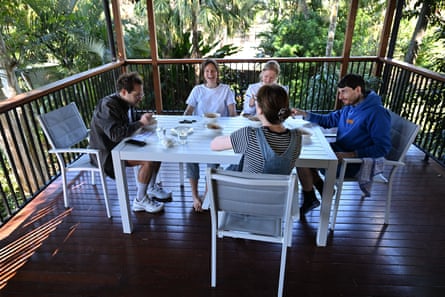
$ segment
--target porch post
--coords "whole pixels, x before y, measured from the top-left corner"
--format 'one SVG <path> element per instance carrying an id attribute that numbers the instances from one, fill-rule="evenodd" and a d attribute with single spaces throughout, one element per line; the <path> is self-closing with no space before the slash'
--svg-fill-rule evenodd
<path id="1" fill-rule="evenodd" d="M 358 9 L 358 0 L 352 0 L 350 6 L 347 25 L 345 34 L 345 38 L 342 56 L 343 60 L 340 72 L 340 76 L 343 77 L 347 72 L 350 55 L 352 44 L 352 42 L 354 31 L 355 22 Z"/>
<path id="2" fill-rule="evenodd" d="M 120 61 L 126 61 L 125 44 L 123 35 L 122 22 L 120 12 L 120 5 L 119 0 L 111 0 L 112 4 L 112 8 L 114 19 L 114 23 L 116 35 L 116 40 L 118 51 L 117 55 L 117 59 Z"/>
<path id="3" fill-rule="evenodd" d="M 385 57 L 386 55 L 388 45 L 389 37 L 391 33 L 391 29 L 394 17 L 394 13 L 396 6 L 397 0 L 388 0 L 387 3 L 388 3 L 387 7 L 383 26 L 382 30 L 382 34 L 380 40 L 379 49 L 377 55 L 379 59 L 375 66 L 373 71 L 373 75 L 380 77 L 382 71 L 383 65 L 380 59 Z"/>
<path id="4" fill-rule="evenodd" d="M 347 72 L 349 62 L 350 54 L 351 49 L 355 23 L 358 7 L 358 0 L 352 0 L 350 6 L 347 25 L 345 35 L 344 48 L 343 46 L 342 58 L 343 62 L 340 68 L 340 78 L 344 76 Z M 341 109 L 341 102 L 338 100 L 336 100 L 334 109 Z"/>
<path id="5" fill-rule="evenodd" d="M 152 57 L 153 77 L 153 86 L 154 90 L 156 111 L 158 114 L 162 113 L 163 107 L 163 103 L 161 90 L 160 73 L 158 63 L 159 59 L 158 54 L 157 42 L 156 29 L 154 9 L 153 4 L 153 0 L 147 0 L 146 3 L 147 8 L 147 12 L 150 41 L 150 45 Z"/>

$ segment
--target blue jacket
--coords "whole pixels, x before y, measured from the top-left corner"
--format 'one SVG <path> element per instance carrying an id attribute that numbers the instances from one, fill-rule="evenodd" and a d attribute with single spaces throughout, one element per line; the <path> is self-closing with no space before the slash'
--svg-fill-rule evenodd
<path id="1" fill-rule="evenodd" d="M 329 128 L 338 127 L 336 142 L 333 145 L 334 151 L 343 152 L 350 152 L 355 151 L 359 158 L 368 157 L 374 158 L 383 157 L 390 151 L 391 145 L 390 131 L 391 127 L 391 118 L 389 112 L 383 107 L 380 96 L 373 91 L 370 91 L 363 101 L 354 106 L 351 105 L 345 106 L 341 109 L 325 115 L 317 114 L 308 112 L 306 119 L 311 122 L 316 123 L 325 128 Z"/>

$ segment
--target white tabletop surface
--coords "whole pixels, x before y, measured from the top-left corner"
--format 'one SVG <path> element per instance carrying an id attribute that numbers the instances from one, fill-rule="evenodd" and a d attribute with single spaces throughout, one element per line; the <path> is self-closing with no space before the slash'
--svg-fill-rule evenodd
<path id="1" fill-rule="evenodd" d="M 132 223 L 130 219 L 130 211 L 124 163 L 125 160 L 146 160 L 168 162 L 184 162 L 232 164 L 238 163 L 241 156 L 236 154 L 232 150 L 222 151 L 212 151 L 209 144 L 215 135 L 207 131 L 203 118 L 194 116 L 156 116 L 157 126 L 166 130 L 166 136 L 176 140 L 177 138 L 171 130 L 178 126 L 188 126 L 194 129 L 188 137 L 186 144 L 177 144 L 167 149 L 158 138 L 156 131 L 138 137 L 146 142 L 146 146 L 140 147 L 122 142 L 114 148 L 112 152 L 124 233 L 132 233 Z M 318 246 L 325 246 L 328 232 L 332 195 L 335 178 L 337 163 L 337 159 L 320 128 L 300 119 L 290 119 L 284 123 L 288 128 L 303 128 L 313 133 L 311 136 L 303 136 L 303 147 L 296 166 L 326 169 L 325 188 L 320 211 L 320 219 L 316 240 Z M 223 127 L 221 134 L 228 135 L 232 132 L 246 125 L 256 124 L 243 116 L 236 117 L 220 117 L 217 122 Z M 190 124 L 180 124 L 183 119 L 196 121 Z"/>

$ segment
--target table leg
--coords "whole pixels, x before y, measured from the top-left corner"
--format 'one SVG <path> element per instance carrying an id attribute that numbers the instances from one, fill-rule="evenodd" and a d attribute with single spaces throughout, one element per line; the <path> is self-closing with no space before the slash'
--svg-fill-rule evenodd
<path id="1" fill-rule="evenodd" d="M 127 182 L 125 161 L 120 160 L 119 154 L 113 151 L 113 163 L 115 174 L 115 178 L 120 208 L 121 217 L 122 221 L 123 228 L 123 232 L 129 234 L 131 233 L 133 228 L 132 223 L 130 219 L 130 205 L 128 195 L 128 187 Z"/>
<path id="2" fill-rule="evenodd" d="M 336 178 L 337 164 L 337 160 L 333 161 L 330 161 L 328 167 L 326 170 L 321 207 L 320 212 L 320 217 L 317 234 L 317 238 L 316 240 L 317 246 L 324 247 L 326 246 L 327 242 L 328 231 L 330 218 L 330 214 L 333 196 L 333 192 Z"/>

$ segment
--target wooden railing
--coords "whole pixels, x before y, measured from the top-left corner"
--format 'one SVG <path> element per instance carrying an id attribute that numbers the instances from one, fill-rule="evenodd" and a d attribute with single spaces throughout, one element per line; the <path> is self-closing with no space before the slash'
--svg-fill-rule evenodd
<path id="1" fill-rule="evenodd" d="M 151 111 L 174 114 L 183 112 L 186 98 L 195 84 L 199 82 L 198 67 L 202 60 L 158 60 L 159 82 L 153 80 L 153 66 L 151 60 L 130 60 L 125 63 L 119 62 L 106 65 L 62 80 L 25 94 L 21 94 L 0 103 L 0 141 L 1 151 L 0 176 L 1 180 L 0 199 L 0 225 L 4 223 L 56 178 L 59 174 L 58 164 L 54 156 L 48 154 L 48 144 L 37 122 L 35 115 L 47 112 L 72 102 L 76 102 L 88 126 L 94 107 L 99 99 L 114 92 L 116 79 L 126 66 L 128 71 L 138 71 L 144 78 L 144 86 L 146 97 L 141 108 Z M 399 62 L 371 57 L 354 57 L 349 59 L 347 72 L 354 72 L 365 76 L 382 96 L 386 107 L 422 126 L 415 143 L 425 154 L 445 166 L 444 146 L 445 138 L 445 77 Z M 340 58 L 278 58 L 281 68 L 280 83 L 289 87 L 291 105 L 313 111 L 326 112 L 336 108 L 336 86 L 344 61 Z M 223 59 L 219 60 L 221 68 L 221 81 L 230 85 L 235 92 L 239 111 L 242 107 L 242 99 L 248 84 L 258 81 L 261 64 L 268 59 L 231 60 Z M 66 161 L 73 161 L 77 155 L 66 155 Z M 161 95 L 155 95 L 156 83 L 159 87 Z"/>

